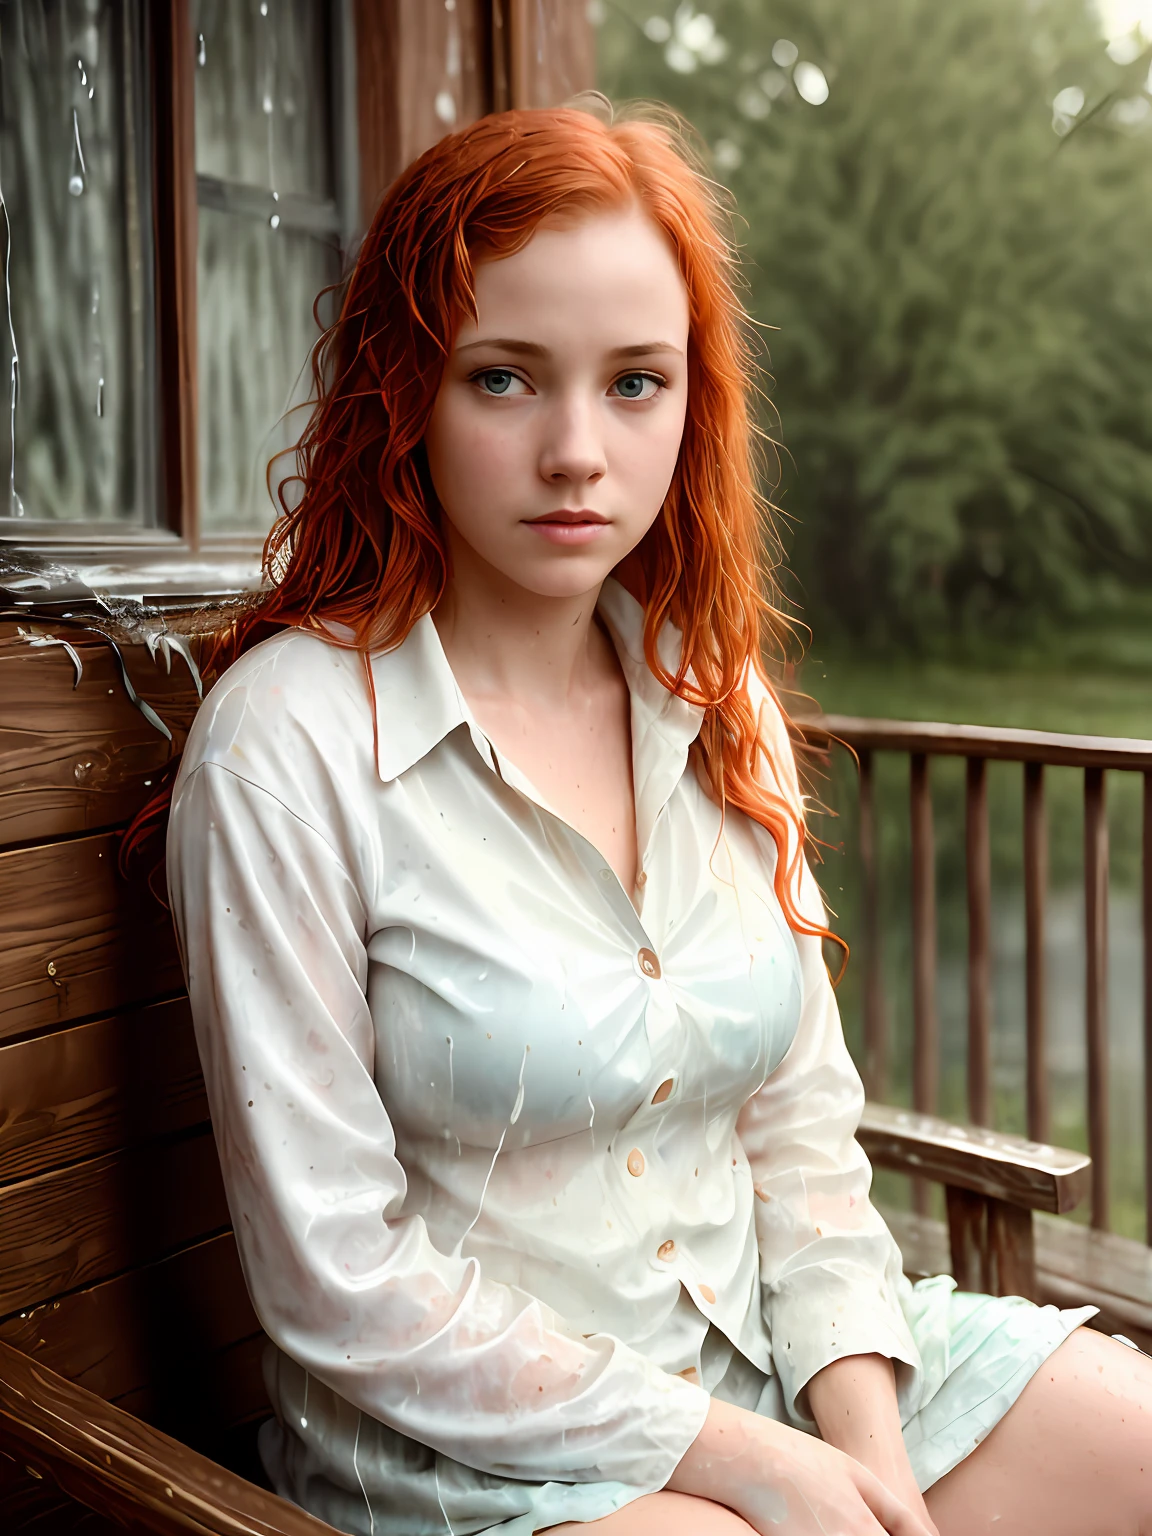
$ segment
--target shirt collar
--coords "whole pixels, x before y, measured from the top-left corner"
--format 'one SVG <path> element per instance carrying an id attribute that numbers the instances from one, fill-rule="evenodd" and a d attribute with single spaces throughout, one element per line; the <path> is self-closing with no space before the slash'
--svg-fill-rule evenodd
<path id="1" fill-rule="evenodd" d="M 392 781 L 416 764 L 457 727 L 466 724 L 482 758 L 493 767 L 490 746 L 473 716 L 451 670 L 432 617 L 426 613 L 399 646 L 370 656 L 376 698 L 377 768 L 382 781 Z M 665 798 L 682 772 L 689 748 L 700 730 L 704 710 L 672 694 L 649 669 L 643 653 L 643 608 L 616 580 L 610 577 L 603 584 L 597 608 L 614 642 L 630 694 L 635 786 L 639 822 L 642 802 Z M 675 671 L 682 642 L 681 632 L 669 621 L 658 636 L 658 651 L 662 664 Z"/>

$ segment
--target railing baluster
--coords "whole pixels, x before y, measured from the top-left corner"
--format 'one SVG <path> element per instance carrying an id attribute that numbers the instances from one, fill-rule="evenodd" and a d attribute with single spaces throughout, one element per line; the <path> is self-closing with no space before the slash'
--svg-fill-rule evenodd
<path id="1" fill-rule="evenodd" d="M 1093 1161 L 1091 1221 L 1094 1227 L 1106 1230 L 1109 1225 L 1109 1118 L 1108 1107 L 1107 930 L 1108 834 L 1105 806 L 1104 770 L 1096 766 L 1084 769 L 1084 858 L 1086 957 L 1086 1038 L 1087 1046 L 1089 1151 Z"/>
<path id="2" fill-rule="evenodd" d="M 1152 772 L 1145 771 L 1143 779 L 1142 894 L 1144 1015 L 1144 1062 L 1145 1084 L 1144 1108 L 1146 1240 L 1152 1246 Z"/>
<path id="3" fill-rule="evenodd" d="M 966 861 L 968 926 L 968 1113 L 975 1124 L 990 1126 L 992 1122 L 991 1066 L 991 935 L 990 928 L 991 884 L 986 759 L 971 756 L 966 763 Z"/>
<path id="4" fill-rule="evenodd" d="M 1050 1137 L 1050 1106 L 1047 1067 L 1046 1036 L 1046 995 L 1044 939 L 1048 862 L 1048 847 L 1044 792 L 1044 765 L 1038 761 L 1024 764 L 1024 860 L 1026 959 L 1027 1116 L 1028 1134 L 1034 1141 L 1047 1142 Z"/>
<path id="5" fill-rule="evenodd" d="M 888 1056 L 887 1021 L 883 982 L 882 928 L 879 905 L 878 853 L 875 825 L 873 754 L 866 749 L 859 753 L 859 830 L 864 902 L 863 925 L 864 953 L 864 1029 L 866 1090 L 870 1098 L 884 1102 L 888 1089 Z"/>
<path id="6" fill-rule="evenodd" d="M 938 1074 L 938 1026 L 935 994 L 937 946 L 933 817 L 929 772 L 929 759 L 925 753 L 911 753 L 910 794 L 913 919 L 913 1097 L 915 1110 L 929 1114 L 935 1111 Z M 924 1180 L 913 1180 L 913 1205 L 919 1214 L 927 1213 L 929 1192 Z"/>

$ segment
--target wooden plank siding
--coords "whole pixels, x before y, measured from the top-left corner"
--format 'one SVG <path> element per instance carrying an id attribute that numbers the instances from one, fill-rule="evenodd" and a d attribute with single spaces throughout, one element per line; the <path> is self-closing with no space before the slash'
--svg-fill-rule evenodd
<path id="1" fill-rule="evenodd" d="M 0 1317 L 153 1260 L 229 1225 L 229 1219 L 214 1141 L 207 1126 L 183 1138 L 147 1143 L 0 1188 Z"/>
<path id="2" fill-rule="evenodd" d="M 174 744 L 166 740 L 129 701 L 109 647 L 79 633 L 69 639 L 82 664 L 83 675 L 74 688 L 74 665 L 63 648 L 38 649 L 15 637 L 15 625 L 0 627 L 0 846 L 37 842 L 124 824 L 149 795 L 147 784 L 181 746 L 196 709 L 197 695 L 182 657 L 174 657 L 171 674 L 141 646 L 123 647 L 133 684 L 173 732 Z"/>
<path id="3" fill-rule="evenodd" d="M 170 915 L 149 890 L 143 868 L 134 879 L 124 881 L 118 870 L 119 836 L 111 832 L 0 852 L 0 1040 L 143 1003 L 182 988 L 183 980 Z"/>
<path id="4" fill-rule="evenodd" d="M 180 997 L 0 1047 L 0 1184 L 32 1178 L 49 1170 L 206 1123 L 208 1108 L 187 998 Z"/>
<path id="5" fill-rule="evenodd" d="M 264 1342 L 245 1287 L 233 1233 L 229 1231 L 193 1244 L 166 1258 L 12 1315 L 0 1324 L 0 1338 L 57 1372 L 109 1400 L 137 1399 L 155 1386 L 157 1356 L 162 1350 L 170 1362 L 167 1374 L 184 1384 L 200 1380 L 217 1356 L 257 1336 Z M 226 1398 L 219 1405 L 222 1412 L 229 1412 Z"/>

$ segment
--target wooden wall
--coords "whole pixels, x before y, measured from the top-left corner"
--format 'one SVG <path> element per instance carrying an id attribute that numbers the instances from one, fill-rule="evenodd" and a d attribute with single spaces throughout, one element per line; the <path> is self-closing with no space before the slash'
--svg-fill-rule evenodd
<path id="1" fill-rule="evenodd" d="M 32 649 L 6 626 L 0 632 L 0 1337 L 59 1372 L 221 1459 L 228 1458 L 238 1428 L 268 1413 L 258 1359 L 264 1341 L 246 1294 L 232 1237 L 170 917 L 147 885 L 159 846 L 126 881 L 118 871 L 119 830 L 149 793 L 149 781 L 172 754 L 172 746 L 129 703 L 108 649 L 93 637 L 73 640 L 84 671 L 75 688 L 72 662 L 62 648 Z M 171 676 L 138 646 L 125 648 L 135 685 L 172 728 L 177 749 L 196 708 L 196 693 L 182 661 L 175 657 Z M 9 1478 L 8 1498 L 16 1501 L 30 1489 Z M 5 1495 L 0 1491 L 0 1528 L 5 1528 Z"/>
<path id="2" fill-rule="evenodd" d="M 485 113 L 509 108 L 556 105 L 595 84 L 594 38 L 586 0 L 454 0 L 451 10 L 440 0 L 355 0 L 360 134 L 361 199 L 364 222 L 369 222 L 385 189 L 403 167 L 447 133 Z"/>

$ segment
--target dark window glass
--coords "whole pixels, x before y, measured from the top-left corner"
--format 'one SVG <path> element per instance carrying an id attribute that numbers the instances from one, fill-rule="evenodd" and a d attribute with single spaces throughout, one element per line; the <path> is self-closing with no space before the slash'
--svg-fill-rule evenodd
<path id="1" fill-rule="evenodd" d="M 155 524 L 153 304 L 147 84 L 138 6 L 119 0 L 8 0 L 0 5 L 0 399 L 0 517 L 123 525 Z"/>

